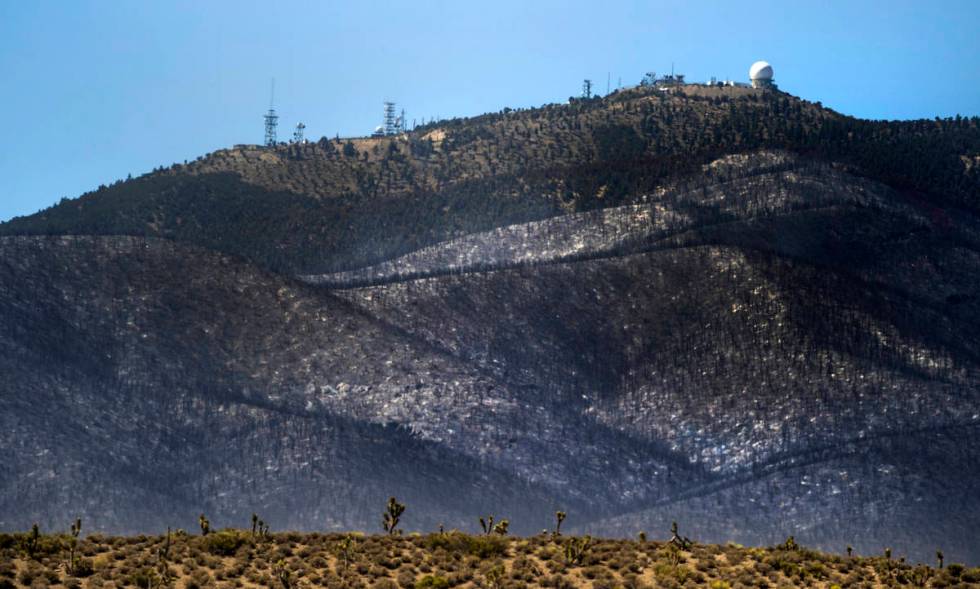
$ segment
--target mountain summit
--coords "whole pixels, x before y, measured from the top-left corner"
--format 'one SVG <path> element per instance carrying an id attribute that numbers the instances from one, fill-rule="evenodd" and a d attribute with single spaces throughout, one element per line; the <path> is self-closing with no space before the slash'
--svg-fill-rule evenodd
<path id="1" fill-rule="evenodd" d="M 257 511 L 276 529 L 377 529 L 379 507 L 393 494 L 409 504 L 408 529 L 470 528 L 480 512 L 507 516 L 515 532 L 539 532 L 559 508 L 575 514 L 572 531 L 631 536 L 675 520 L 695 539 L 772 545 L 793 534 L 800 543 L 835 551 L 880 552 L 883 546 L 924 561 L 942 547 L 949 559 L 980 562 L 975 530 L 980 529 L 980 281 L 980 119 L 881 122 L 853 119 L 773 89 L 691 86 L 627 89 L 608 96 L 432 124 L 398 136 L 236 147 L 107 187 L 0 226 L 0 528 L 54 527 L 79 514 L 97 530 L 129 533 L 193 526 L 197 513 L 207 512 L 215 526 L 242 525 Z"/>

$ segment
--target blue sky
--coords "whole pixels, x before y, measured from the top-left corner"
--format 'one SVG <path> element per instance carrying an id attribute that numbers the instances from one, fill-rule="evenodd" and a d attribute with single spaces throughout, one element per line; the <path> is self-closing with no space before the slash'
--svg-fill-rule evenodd
<path id="1" fill-rule="evenodd" d="M 583 78 L 593 78 L 597 90 L 604 94 L 607 79 L 634 85 L 646 71 L 668 72 L 672 64 L 692 82 L 713 76 L 744 79 L 753 60 L 770 60 L 781 89 L 856 116 L 889 119 L 980 114 L 980 1 L 840 1 L 796 2 L 501 0 L 490 2 L 445 1 L 251 2 L 246 0 L 142 1 L 0 1 L 0 99 L 7 137 L 0 149 L 0 220 L 28 213 L 109 182 L 238 143 L 262 142 L 262 115 L 268 106 L 270 78 L 276 78 L 276 106 L 281 116 L 280 137 L 287 136 L 297 121 L 307 124 L 307 137 L 366 134 L 380 122 L 382 100 L 391 98 L 406 108 L 409 119 L 474 115 L 503 108 L 559 102 L 579 92 Z"/>

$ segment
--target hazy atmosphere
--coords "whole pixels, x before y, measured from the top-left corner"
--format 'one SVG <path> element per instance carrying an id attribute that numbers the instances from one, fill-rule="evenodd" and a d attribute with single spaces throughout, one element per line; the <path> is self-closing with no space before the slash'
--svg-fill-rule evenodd
<path id="1" fill-rule="evenodd" d="M 262 143 L 262 115 L 268 107 L 271 78 L 276 79 L 276 105 L 283 130 L 304 121 L 309 138 L 368 135 L 381 121 L 382 100 L 396 100 L 411 120 L 454 117 L 562 101 L 579 93 L 581 80 L 592 78 L 597 93 L 605 93 L 607 83 L 633 85 L 648 71 L 685 73 L 690 81 L 747 77 L 747 63 L 764 58 L 777 66 L 780 87 L 846 114 L 868 118 L 900 119 L 980 114 L 980 3 L 972 1 L 688 2 L 499 1 L 495 2 L 268 2 L 218 0 L 206 2 L 0 2 L 0 106 L 7 117 L 8 143 L 0 151 L 0 220 L 29 213 L 113 181 L 239 143 Z"/>

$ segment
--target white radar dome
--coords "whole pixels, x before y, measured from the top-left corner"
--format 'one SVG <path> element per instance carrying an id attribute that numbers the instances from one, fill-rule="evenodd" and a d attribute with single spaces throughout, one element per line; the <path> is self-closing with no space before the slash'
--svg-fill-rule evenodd
<path id="1" fill-rule="evenodd" d="M 750 80 L 773 80 L 773 68 L 767 61 L 758 61 L 753 63 L 749 71 Z"/>

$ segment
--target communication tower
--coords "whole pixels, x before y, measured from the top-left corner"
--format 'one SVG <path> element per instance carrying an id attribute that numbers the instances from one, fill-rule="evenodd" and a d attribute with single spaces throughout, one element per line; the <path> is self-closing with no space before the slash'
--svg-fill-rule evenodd
<path id="1" fill-rule="evenodd" d="M 384 101 L 384 135 L 396 135 L 398 131 L 398 122 L 395 107 L 395 103 L 391 101 Z"/>
<path id="2" fill-rule="evenodd" d="M 268 147 L 272 147 L 276 145 L 277 141 L 277 134 L 278 116 L 274 108 L 274 79 L 272 83 L 270 95 L 270 106 L 268 111 L 264 117 L 265 121 L 265 145 Z"/>
<path id="3" fill-rule="evenodd" d="M 299 122 L 296 126 L 293 136 L 293 141 L 297 143 L 301 143 L 304 141 L 304 137 L 305 123 Z"/>
<path id="4" fill-rule="evenodd" d="M 582 92 L 582 98 L 590 99 L 592 95 L 592 82 L 590 79 L 586 79 L 583 81 Z"/>

